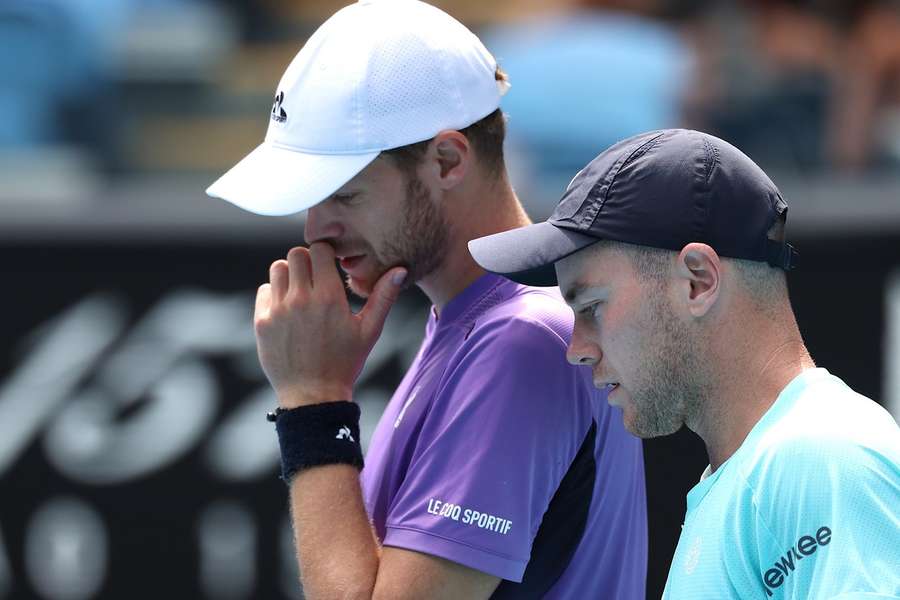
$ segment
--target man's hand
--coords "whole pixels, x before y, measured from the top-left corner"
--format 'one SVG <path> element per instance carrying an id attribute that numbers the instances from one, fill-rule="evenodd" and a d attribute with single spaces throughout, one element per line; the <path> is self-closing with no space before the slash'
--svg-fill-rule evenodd
<path id="1" fill-rule="evenodd" d="M 260 363 L 282 406 L 288 408 L 325 402 L 351 399 L 353 385 L 380 333 L 388 313 L 398 295 L 407 273 L 401 266 L 391 269 L 380 278 L 363 309 L 355 315 L 350 308 L 343 285 L 334 263 L 334 249 L 328 243 L 313 243 L 310 248 L 296 247 L 290 250 L 286 259 L 274 262 L 270 268 L 270 282 L 261 286 L 257 293 L 254 321 Z"/>

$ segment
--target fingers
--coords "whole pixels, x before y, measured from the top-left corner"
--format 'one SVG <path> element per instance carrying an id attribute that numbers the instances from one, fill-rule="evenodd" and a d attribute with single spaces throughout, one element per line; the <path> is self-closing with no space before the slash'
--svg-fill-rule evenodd
<path id="1" fill-rule="evenodd" d="M 263 284 L 258 289 L 256 297 L 254 315 L 254 319 L 257 321 L 266 317 L 268 314 L 271 303 L 271 284 Z"/>
<path id="2" fill-rule="evenodd" d="M 290 296 L 295 300 L 305 301 L 315 288 L 319 291 L 317 295 L 327 300 L 346 299 L 342 283 L 334 263 L 334 250 L 328 243 L 314 243 L 309 249 L 302 247 L 294 247 L 288 253 L 286 260 L 280 260 L 273 263 L 270 269 L 271 297 L 273 302 L 278 303 Z"/>
<path id="3" fill-rule="evenodd" d="M 312 272 L 309 252 L 306 248 L 300 247 L 294 247 L 288 253 L 286 261 L 289 267 L 290 285 L 290 290 L 301 297 L 305 297 L 312 287 Z"/>
<path id="4" fill-rule="evenodd" d="M 333 247 L 326 243 L 314 243 L 310 246 L 309 253 L 312 267 L 313 279 L 313 285 L 317 292 L 334 296 L 345 296 L 343 285 L 335 265 L 335 255 Z"/>
<path id="5" fill-rule="evenodd" d="M 255 333 L 258 343 L 262 337 L 266 336 L 270 328 L 271 322 L 271 284 L 263 284 L 258 288 L 256 297 L 253 321 Z"/>
<path id="6" fill-rule="evenodd" d="M 365 335 L 370 338 L 377 338 L 381 333 L 384 323 L 391 308 L 398 296 L 407 277 L 407 270 L 401 266 L 385 272 L 375 286 L 368 300 L 359 315 L 362 321 L 362 325 Z"/>
<path id="7" fill-rule="evenodd" d="M 271 289 L 270 290 L 270 302 L 280 302 L 285 296 L 289 288 L 289 271 L 288 262 L 284 260 L 276 260 L 270 267 L 269 277 Z"/>

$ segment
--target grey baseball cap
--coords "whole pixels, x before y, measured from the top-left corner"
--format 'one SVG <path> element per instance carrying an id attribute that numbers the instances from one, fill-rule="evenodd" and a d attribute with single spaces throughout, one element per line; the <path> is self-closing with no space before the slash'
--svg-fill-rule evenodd
<path id="1" fill-rule="evenodd" d="M 679 251 L 690 242 L 708 243 L 720 256 L 759 261 L 787 270 L 795 268 L 798 254 L 788 242 L 770 240 L 767 234 L 777 219 L 786 219 L 787 205 L 776 185 L 749 157 L 727 142 L 703 132 L 680 129 L 667 129 L 640 134 L 622 141 L 605 150 L 574 177 L 548 221 L 472 240 L 468 247 L 476 262 L 487 270 L 528 285 L 557 286 L 554 263 L 602 239 Z"/>

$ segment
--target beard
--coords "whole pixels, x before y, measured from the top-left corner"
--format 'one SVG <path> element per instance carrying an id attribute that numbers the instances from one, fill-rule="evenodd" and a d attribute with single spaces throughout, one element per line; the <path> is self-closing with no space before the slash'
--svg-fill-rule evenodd
<path id="1" fill-rule="evenodd" d="M 634 414 L 627 428 L 635 435 L 642 438 L 658 437 L 675 433 L 687 422 L 694 422 L 702 407 L 707 404 L 709 383 L 707 364 L 697 352 L 704 346 L 697 334 L 675 316 L 670 307 L 666 305 L 661 293 L 649 295 L 646 321 L 649 325 L 642 345 L 641 368 L 630 390 Z"/>
<path id="2" fill-rule="evenodd" d="M 423 278 L 431 274 L 443 263 L 449 243 L 450 226 L 439 206 L 433 199 L 427 187 L 416 176 L 409 176 L 400 224 L 383 242 L 380 248 L 370 247 L 369 255 L 374 259 L 374 274 L 371 280 L 360 280 L 347 276 L 346 283 L 351 292 L 362 298 L 367 298 L 372 292 L 376 283 L 388 269 L 398 266 L 404 266 L 408 272 L 403 288 L 410 287 Z"/>

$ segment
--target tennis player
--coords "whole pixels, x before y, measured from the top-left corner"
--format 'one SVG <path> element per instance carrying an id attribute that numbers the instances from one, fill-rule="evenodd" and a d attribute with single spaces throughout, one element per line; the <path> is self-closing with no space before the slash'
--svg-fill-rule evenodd
<path id="1" fill-rule="evenodd" d="M 620 412 L 608 406 L 604 391 L 593 388 L 589 369 L 572 369 L 564 359 L 574 320 L 558 291 L 528 287 L 482 271 L 466 250 L 469 239 L 529 223 L 508 181 L 503 156 L 504 118 L 498 107 L 508 83 L 491 55 L 470 31 L 442 11 L 415 0 L 369 0 L 343 8 L 318 29 L 289 66 L 278 87 L 266 141 L 207 191 L 257 214 L 282 215 L 307 210 L 305 236 L 310 248 L 296 247 L 270 267 L 270 280 L 258 290 L 255 323 L 260 361 L 280 403 L 273 415 L 281 446 L 283 476 L 289 485 L 297 552 L 304 591 L 308 598 L 644 598 L 647 543 L 645 495 L 641 443 L 624 429 Z M 354 383 L 400 290 L 415 283 L 433 302 L 423 345 L 376 428 L 360 477 L 359 408 L 352 401 Z M 351 312 L 335 262 L 338 258 L 350 290 L 368 300 L 358 315 Z"/>
<path id="2" fill-rule="evenodd" d="M 785 272 L 795 266 L 796 252 L 785 240 L 786 204 L 773 182 L 743 153 L 720 139 L 696 131 L 666 130 L 643 134 L 618 143 L 598 156 L 574 178 L 549 221 L 470 242 L 473 257 L 486 269 L 529 284 L 559 284 L 577 319 L 568 352 L 570 363 L 592 368 L 596 387 L 609 389 L 609 402 L 623 410 L 625 427 L 642 438 L 666 435 L 686 425 L 704 440 L 711 462 L 687 498 L 687 513 L 664 593 L 664 599 L 719 600 L 756 598 L 862 600 L 900 598 L 900 431 L 889 413 L 822 368 L 816 368 L 803 342 L 788 297 Z"/>

